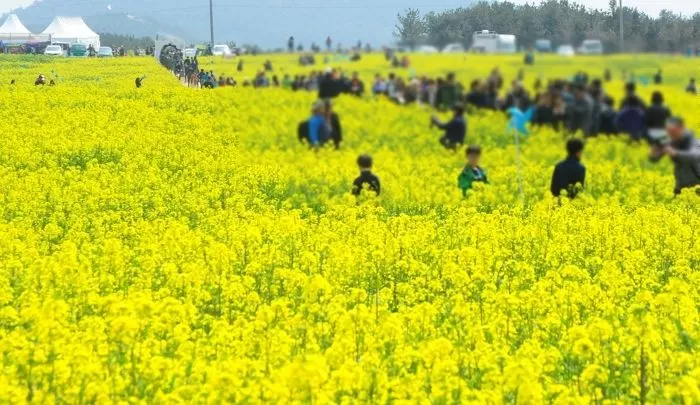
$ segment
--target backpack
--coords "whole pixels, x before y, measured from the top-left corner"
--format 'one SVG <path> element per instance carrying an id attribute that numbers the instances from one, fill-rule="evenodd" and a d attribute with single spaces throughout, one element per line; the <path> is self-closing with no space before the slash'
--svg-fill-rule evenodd
<path id="1" fill-rule="evenodd" d="M 308 120 L 302 122 L 298 125 L 297 136 L 298 134 L 298 139 L 300 143 L 308 143 L 310 142 L 309 137 L 309 124 Z"/>

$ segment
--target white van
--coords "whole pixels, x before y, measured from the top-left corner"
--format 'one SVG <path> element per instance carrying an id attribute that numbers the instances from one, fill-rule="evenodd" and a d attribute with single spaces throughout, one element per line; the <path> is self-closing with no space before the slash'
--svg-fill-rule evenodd
<path id="1" fill-rule="evenodd" d="M 589 40 L 584 40 L 579 49 L 579 53 L 585 55 L 600 55 L 604 53 L 603 43 L 599 40 L 591 39 L 587 39 Z"/>

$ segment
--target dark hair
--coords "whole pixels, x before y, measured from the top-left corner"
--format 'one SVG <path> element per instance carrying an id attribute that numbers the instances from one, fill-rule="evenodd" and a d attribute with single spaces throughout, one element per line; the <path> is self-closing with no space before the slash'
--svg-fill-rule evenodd
<path id="1" fill-rule="evenodd" d="M 569 156 L 573 156 L 583 151 L 584 147 L 584 144 L 582 140 L 578 139 L 570 139 L 567 143 L 566 147 L 568 152 Z"/>
<path id="2" fill-rule="evenodd" d="M 641 107 L 641 101 L 636 97 L 632 96 L 626 98 L 625 101 L 628 107 L 637 108 Z"/>
<path id="3" fill-rule="evenodd" d="M 625 87 L 626 92 L 631 93 L 635 92 L 636 90 L 636 84 L 633 82 L 628 82 Z"/>
<path id="4" fill-rule="evenodd" d="M 662 93 L 658 91 L 656 91 L 652 94 L 652 98 L 651 99 L 653 104 L 663 104 L 664 102 L 664 98 Z"/>
<path id="5" fill-rule="evenodd" d="M 368 169 L 372 168 L 373 164 L 373 160 L 371 156 L 366 154 L 365 154 L 358 156 L 357 162 L 358 166 L 362 169 Z"/>
<path id="6" fill-rule="evenodd" d="M 466 150 L 466 155 L 481 155 L 482 150 L 480 146 L 478 145 L 469 145 Z"/>
<path id="7" fill-rule="evenodd" d="M 456 104 L 453 108 L 454 111 L 456 115 L 463 115 L 464 113 L 464 106 L 460 104 Z"/>
<path id="8" fill-rule="evenodd" d="M 455 73 L 451 72 L 447 74 L 447 80 L 454 80 L 456 76 L 455 77 Z"/>
<path id="9" fill-rule="evenodd" d="M 603 103 L 609 107 L 613 107 L 614 105 L 614 100 L 613 98 L 609 96 L 605 96 L 603 99 Z"/>
<path id="10" fill-rule="evenodd" d="M 684 127 L 685 124 L 683 119 L 681 117 L 677 116 L 673 116 L 667 120 L 667 125 L 672 125 L 682 127 Z"/>

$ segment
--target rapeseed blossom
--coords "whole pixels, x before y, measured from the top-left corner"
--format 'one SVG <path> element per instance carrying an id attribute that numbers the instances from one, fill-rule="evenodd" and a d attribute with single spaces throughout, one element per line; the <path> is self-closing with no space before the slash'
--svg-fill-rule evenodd
<path id="1" fill-rule="evenodd" d="M 0 85 L 0 102 L 8 111 L 0 125 L 3 143 L 0 160 L 0 402 L 5 403 L 505 403 L 539 404 L 620 403 L 700 403 L 700 313 L 700 265 L 698 200 L 692 192 L 673 198 L 672 164 L 649 165 L 645 149 L 618 138 L 591 138 L 584 154 L 590 177 L 579 199 L 559 202 L 547 195 L 551 170 L 563 154 L 564 135 L 542 128 L 521 141 L 524 197 L 519 196 L 515 147 L 502 114 L 478 113 L 470 116 L 469 142 L 481 144 L 490 181 L 464 198 L 454 182 L 464 164 L 462 155 L 444 151 L 427 127 L 431 112 L 415 106 L 399 107 L 381 99 L 340 98 L 335 107 L 342 118 L 347 140 L 342 150 L 309 151 L 296 141 L 296 124 L 305 118 L 314 95 L 280 90 L 224 89 L 201 91 L 187 89 L 149 59 L 63 60 L 0 57 L 0 71 L 17 75 L 17 86 Z M 464 81 L 512 60 L 492 56 L 414 58 L 415 70 L 429 75 L 455 70 Z M 358 153 L 372 152 L 384 188 L 381 196 L 359 204 L 349 193 Z M 608 63 L 645 66 L 663 64 L 668 84 L 699 64 L 694 60 L 620 57 Z M 668 85 L 664 90 L 670 107 L 700 131 L 699 101 Z M 563 75 L 604 66 L 602 57 L 570 62 L 544 59 L 542 73 Z M 33 76 L 54 70 L 61 75 L 56 87 L 32 87 Z M 379 57 L 370 57 L 354 67 L 369 77 L 375 69 L 388 73 Z M 203 62 L 221 73 L 235 65 L 212 58 Z M 279 56 L 274 65 L 294 73 L 293 58 Z M 133 77 L 146 74 L 149 78 L 142 89 L 133 88 Z M 608 90 L 619 97 L 622 81 L 609 83 Z M 517 68 L 506 67 L 506 78 Z M 641 88 L 645 98 L 653 88 Z"/>

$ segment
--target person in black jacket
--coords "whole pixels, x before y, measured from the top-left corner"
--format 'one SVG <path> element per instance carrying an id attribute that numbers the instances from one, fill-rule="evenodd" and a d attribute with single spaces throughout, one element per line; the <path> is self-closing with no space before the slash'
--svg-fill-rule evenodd
<path id="1" fill-rule="evenodd" d="M 343 139 L 342 133 L 342 129 L 339 118 L 338 114 L 334 112 L 333 107 L 331 100 L 325 100 L 326 110 L 326 122 L 329 122 L 331 132 L 330 137 L 334 144 L 335 150 L 340 149 L 341 144 Z"/>
<path id="2" fill-rule="evenodd" d="M 647 108 L 644 102 L 636 93 L 636 84 L 633 82 L 628 82 L 625 87 L 625 96 L 622 101 L 620 109 L 621 110 L 627 107 L 639 107 L 644 110 Z"/>
<path id="3" fill-rule="evenodd" d="M 364 93 L 365 89 L 365 85 L 360 78 L 358 72 L 354 72 L 351 80 L 349 84 L 348 92 L 358 97 L 362 97 Z"/>
<path id="4" fill-rule="evenodd" d="M 647 110 L 645 117 L 645 122 L 647 130 L 652 131 L 665 131 L 667 121 L 672 115 L 670 109 L 664 105 L 664 98 L 662 93 L 656 91 L 652 94 L 651 105 Z"/>
<path id="5" fill-rule="evenodd" d="M 358 157 L 357 162 L 360 172 L 360 176 L 353 181 L 352 195 L 360 196 L 363 190 L 367 190 L 373 192 L 378 196 L 381 192 L 381 187 L 379 178 L 372 173 L 373 160 L 371 156 L 367 155 L 362 155 Z"/>
<path id="6" fill-rule="evenodd" d="M 601 109 L 599 117 L 599 133 L 606 135 L 615 135 L 619 133 L 615 124 L 617 117 L 617 113 L 614 108 L 614 100 L 609 96 L 604 96 L 601 105 Z"/>
<path id="7" fill-rule="evenodd" d="M 467 124 L 464 114 L 464 107 L 458 104 L 454 108 L 454 116 L 449 122 L 444 123 L 435 116 L 431 117 L 431 126 L 435 126 L 445 131 L 444 135 L 440 139 L 440 143 L 447 149 L 456 150 L 458 146 L 464 144 L 466 136 Z"/>
<path id="8" fill-rule="evenodd" d="M 585 181 L 586 170 L 581 162 L 581 158 L 584 147 L 583 141 L 576 139 L 572 139 L 567 142 L 567 147 L 568 157 L 556 166 L 553 175 L 551 185 L 551 193 L 556 197 L 560 197 L 563 191 L 566 191 L 569 198 L 575 198 L 578 192 L 578 185 L 583 188 Z"/>
<path id="9" fill-rule="evenodd" d="M 319 99 L 329 99 L 334 98 L 338 96 L 343 92 L 344 86 L 343 82 L 336 77 L 336 71 L 332 70 L 328 70 L 320 81 L 319 88 Z"/>

